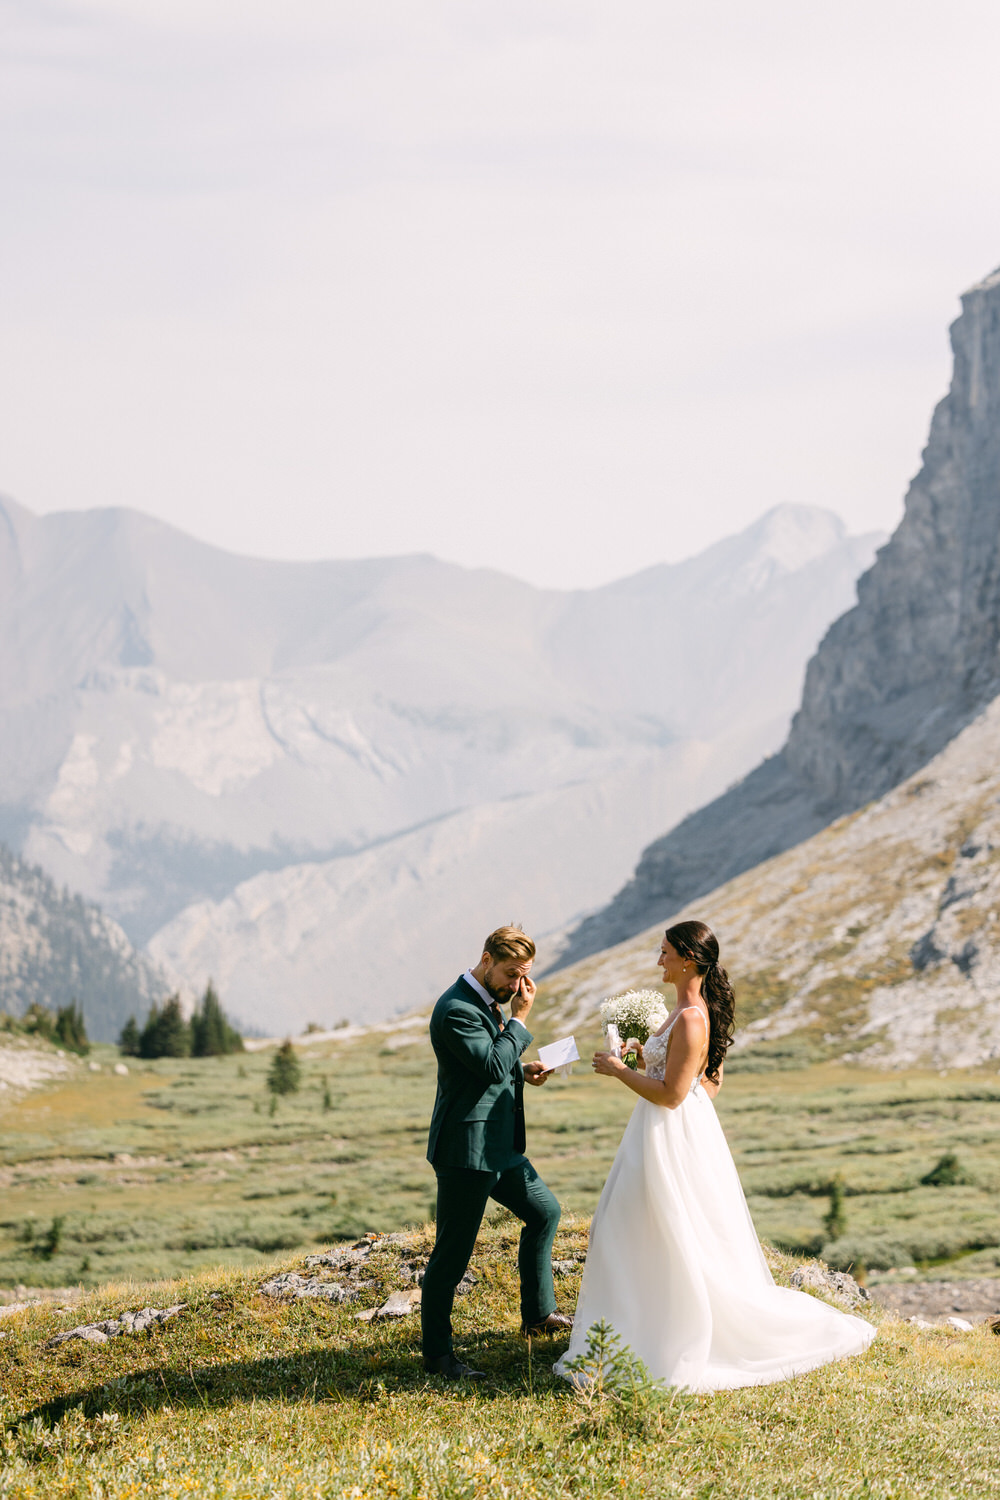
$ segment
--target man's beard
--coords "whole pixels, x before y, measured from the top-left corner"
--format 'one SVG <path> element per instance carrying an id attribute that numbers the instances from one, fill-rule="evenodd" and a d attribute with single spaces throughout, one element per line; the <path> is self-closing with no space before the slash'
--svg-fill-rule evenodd
<path id="1" fill-rule="evenodd" d="M 509 986 L 500 991 L 490 982 L 488 978 L 484 978 L 484 987 L 497 1004 L 508 1004 L 513 994 L 513 989 Z"/>

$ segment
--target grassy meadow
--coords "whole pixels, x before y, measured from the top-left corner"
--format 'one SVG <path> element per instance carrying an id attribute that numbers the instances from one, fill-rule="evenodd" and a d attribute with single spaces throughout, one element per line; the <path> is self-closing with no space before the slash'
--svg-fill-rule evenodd
<path id="1" fill-rule="evenodd" d="M 70 1078 L 0 1106 L 0 1285 L 96 1286 L 106 1281 L 184 1275 L 207 1266 L 251 1267 L 340 1238 L 425 1224 L 433 1215 L 433 1175 L 423 1156 L 434 1083 L 433 1057 L 424 1031 L 402 1031 L 301 1047 L 302 1088 L 272 1107 L 265 1081 L 271 1050 L 216 1059 L 130 1061 L 127 1078 L 113 1074 L 114 1049 L 95 1048 L 100 1073 L 79 1065 Z M 821 1253 L 834 1265 L 877 1272 L 904 1265 L 947 1276 L 1000 1274 L 1000 1081 L 995 1074 L 885 1074 L 825 1065 L 764 1073 L 732 1071 L 717 1102 L 761 1235 L 774 1246 L 798 1253 Z M 633 1103 L 626 1090 L 579 1067 L 574 1075 L 526 1092 L 530 1154 L 569 1214 L 589 1218 Z M 959 1181 L 931 1187 L 920 1182 L 947 1153 L 957 1157 Z M 841 1223 L 830 1228 L 830 1183 L 842 1180 Z M 596 1039 L 580 1034 L 582 1052 Z"/>
<path id="2" fill-rule="evenodd" d="M 458 1350 L 488 1374 L 482 1387 L 451 1386 L 420 1368 L 418 1318 L 360 1323 L 356 1304 L 279 1303 L 259 1295 L 260 1273 L 218 1269 L 168 1284 L 108 1286 L 70 1313 L 45 1306 L 5 1318 L 0 1350 L 0 1497 L 19 1500 L 126 1500 L 139 1496 L 271 1500 L 553 1500 L 557 1497 L 738 1497 L 742 1500 L 928 1500 L 1000 1496 L 1000 1342 L 987 1331 L 920 1330 L 875 1311 L 881 1333 L 867 1354 L 776 1385 L 713 1395 L 577 1393 L 550 1373 L 563 1341 L 521 1339 L 517 1331 L 516 1226 L 498 1219 L 481 1234 L 473 1264 L 478 1283 L 457 1305 Z M 166 1327 L 96 1345 L 72 1341 L 49 1350 L 45 1340 L 73 1323 L 149 1303 L 162 1307 L 178 1300 L 189 1306 Z M 372 1252 L 363 1304 L 374 1307 L 397 1285 L 401 1247 L 388 1245 Z M 586 1248 L 586 1223 L 569 1223 L 560 1230 L 556 1254 L 580 1259 Z M 428 1252 L 431 1235 L 422 1229 L 408 1236 L 407 1256 Z M 564 1301 L 573 1304 L 579 1272 L 561 1280 Z M 795 1261 L 774 1256 L 775 1274 L 783 1280 Z"/>
<path id="3" fill-rule="evenodd" d="M 219 1059 L 142 1062 L 115 1076 L 113 1049 L 99 1048 L 66 1079 L 0 1105 L 0 1283 L 87 1287 L 82 1303 L 62 1309 L 50 1302 L 0 1321 L 0 1500 L 199 1496 L 343 1500 L 530 1500 L 582 1496 L 919 1500 L 1000 1494 L 1000 1341 L 987 1331 L 918 1330 L 873 1308 L 882 1331 L 869 1355 L 773 1387 L 707 1396 L 581 1397 L 550 1374 L 559 1343 L 522 1341 L 517 1333 L 516 1228 L 500 1210 L 484 1226 L 473 1263 L 476 1286 L 457 1306 L 458 1349 L 488 1373 L 484 1388 L 453 1387 L 422 1373 L 417 1318 L 361 1324 L 354 1315 L 404 1284 L 397 1245 L 377 1250 L 361 1304 L 280 1303 L 259 1295 L 264 1268 L 302 1269 L 303 1256 L 335 1239 L 408 1227 L 408 1257 L 430 1249 L 433 1176 L 422 1155 L 433 1088 L 433 1057 L 422 1030 L 301 1046 L 302 1088 L 270 1109 L 267 1050 Z M 886 1075 L 827 1065 L 729 1075 L 718 1104 L 763 1238 L 794 1253 L 771 1255 L 779 1280 L 811 1249 L 869 1269 L 916 1264 L 924 1275 L 1000 1274 L 1000 1214 L 995 1144 L 1000 1126 L 1000 1080 L 994 1075 Z M 631 1094 L 581 1068 L 527 1095 L 530 1153 L 566 1208 L 555 1254 L 582 1260 L 589 1216 L 632 1105 Z M 44 1347 L 52 1332 L 137 1307 L 181 1302 L 189 1308 L 166 1327 L 111 1341 Z M 950 1153 L 963 1181 L 923 1187 L 919 1180 Z M 840 1175 L 844 1221 L 831 1242 L 829 1183 Z M 559 1280 L 560 1305 L 574 1306 L 579 1270 Z M 542 1010 L 537 1039 L 549 1039 Z"/>

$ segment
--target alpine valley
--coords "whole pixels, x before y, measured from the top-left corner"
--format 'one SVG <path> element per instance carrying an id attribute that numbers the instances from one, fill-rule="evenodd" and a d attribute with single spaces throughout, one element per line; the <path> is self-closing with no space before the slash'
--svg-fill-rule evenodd
<path id="1" fill-rule="evenodd" d="M 882 536 L 849 537 L 831 513 L 787 504 L 695 558 L 588 591 L 542 590 L 489 570 L 471 571 L 424 556 L 293 564 L 248 559 L 216 550 L 137 512 L 117 509 L 36 516 L 10 500 L 0 500 L 0 834 L 19 856 L 105 912 L 190 997 L 213 977 L 234 1020 L 270 1034 L 346 1019 L 369 1022 L 428 1004 L 476 950 L 485 928 L 512 918 L 539 936 L 551 962 L 567 929 L 611 898 L 649 838 L 706 803 L 781 745 L 802 688 L 805 666 L 831 622 L 848 609 Z M 141 985 L 94 1016 L 95 1034 L 109 1039 L 136 1001 L 156 987 L 147 965 Z M 18 1009 L 19 995 L 2 994 L 0 1008 Z M 9 880 L 28 867 L 12 859 Z"/>

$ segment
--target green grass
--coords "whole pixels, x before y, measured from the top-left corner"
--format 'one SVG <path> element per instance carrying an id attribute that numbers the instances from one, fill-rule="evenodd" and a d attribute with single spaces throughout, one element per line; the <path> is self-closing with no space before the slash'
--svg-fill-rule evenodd
<path id="1" fill-rule="evenodd" d="M 277 1497 L 341 1500 L 547 1500 L 551 1497 L 738 1497 L 742 1500 L 854 1500 L 939 1500 L 1000 1495 L 1000 1345 L 990 1333 L 919 1332 L 886 1316 L 870 1353 L 770 1387 L 695 1397 L 674 1393 L 659 1403 L 586 1403 L 550 1372 L 563 1342 L 523 1341 L 518 1337 L 514 1231 L 502 1222 L 484 1229 L 473 1263 L 480 1282 L 456 1308 L 458 1346 L 489 1375 L 483 1388 L 451 1387 L 421 1371 L 418 1321 L 360 1324 L 353 1305 L 279 1304 L 258 1295 L 260 1273 L 213 1271 L 169 1285 L 110 1287 L 88 1299 L 86 1317 L 109 1315 L 129 1306 L 187 1301 L 190 1309 L 162 1329 L 95 1346 L 74 1342 L 46 1350 L 44 1340 L 81 1317 L 43 1308 L 5 1320 L 0 1349 L 0 1413 L 3 1423 L 0 1496 L 28 1500 L 202 1496 L 225 1500 Z M 398 1251 L 377 1252 L 366 1301 L 372 1306 L 397 1284 Z M 557 1255 L 580 1254 L 585 1247 L 585 1224 L 570 1224 L 559 1233 Z M 577 1276 L 561 1282 L 561 1301 L 572 1306 L 578 1283 Z M 414 1232 L 415 1249 L 428 1249 L 429 1234 Z M 775 1272 L 782 1280 L 793 1262 L 778 1259 Z"/>
<path id="2" fill-rule="evenodd" d="M 112 1049 L 94 1049 L 104 1071 L 77 1070 L 72 1078 L 0 1107 L 0 1260 L 3 1283 L 59 1286 L 187 1274 L 207 1265 L 261 1266 L 278 1254 L 361 1233 L 423 1223 L 432 1215 L 434 1179 L 423 1155 L 434 1084 L 433 1057 L 424 1034 L 405 1046 L 389 1047 L 380 1038 L 300 1049 L 304 1085 L 270 1116 L 265 1080 L 271 1052 L 219 1059 L 131 1063 L 127 1079 L 111 1075 Z M 836 1265 L 881 1269 L 906 1263 L 951 1276 L 1000 1273 L 1000 1081 L 996 1074 L 888 1075 L 826 1064 L 802 1070 L 728 1074 L 718 1105 L 762 1237 L 782 1248 L 823 1255 Z M 569 1213 L 590 1217 L 634 1098 L 611 1080 L 593 1077 L 583 1065 L 572 1077 L 526 1092 L 530 1155 Z M 822 1227 L 829 1205 L 823 1190 L 837 1172 L 845 1178 L 846 1229 L 832 1244 Z M 920 1181 L 950 1151 L 969 1181 L 951 1186 L 921 1186 Z M 579 1037 L 584 1053 L 595 1038 Z M 322 1107 L 328 1085 L 333 1108 Z"/>

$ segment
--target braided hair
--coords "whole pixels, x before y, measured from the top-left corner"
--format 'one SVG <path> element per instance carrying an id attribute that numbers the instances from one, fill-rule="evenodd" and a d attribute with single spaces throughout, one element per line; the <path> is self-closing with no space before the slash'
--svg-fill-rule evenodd
<path id="1" fill-rule="evenodd" d="M 734 1037 L 735 996 L 726 970 L 719 965 L 719 943 L 711 929 L 702 921 L 690 920 L 677 923 L 666 930 L 665 938 L 678 954 L 692 962 L 702 979 L 702 995 L 708 1009 L 710 1022 L 709 1043 L 705 1075 L 714 1083 L 719 1083 L 719 1070 Z"/>

